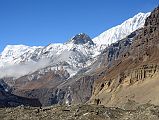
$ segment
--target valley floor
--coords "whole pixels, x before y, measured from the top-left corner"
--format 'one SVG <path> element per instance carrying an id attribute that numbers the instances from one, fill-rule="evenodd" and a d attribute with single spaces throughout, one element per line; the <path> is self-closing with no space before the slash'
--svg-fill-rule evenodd
<path id="1" fill-rule="evenodd" d="M 156 106 L 148 104 L 144 104 L 144 105 L 139 106 L 134 109 L 134 107 L 131 111 L 129 108 L 129 110 L 117 108 L 108 108 L 103 106 L 89 105 L 83 105 L 65 106 L 55 106 L 40 108 L 36 108 L 20 106 L 15 108 L 0 108 L 0 120 L 158 120 L 159 118 L 159 106 Z"/>

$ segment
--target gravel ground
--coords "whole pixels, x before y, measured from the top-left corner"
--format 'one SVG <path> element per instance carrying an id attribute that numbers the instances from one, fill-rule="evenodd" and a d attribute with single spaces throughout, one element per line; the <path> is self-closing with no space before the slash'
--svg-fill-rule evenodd
<path id="1" fill-rule="evenodd" d="M 20 106 L 15 108 L 0 108 L 0 120 L 159 120 L 159 107 L 157 106 L 152 105 L 148 104 L 145 104 L 140 106 L 135 109 L 131 110 L 126 110 L 118 108 L 109 108 L 102 106 L 88 105 L 84 105 L 66 106 L 53 106 L 41 108 L 36 108 Z"/>

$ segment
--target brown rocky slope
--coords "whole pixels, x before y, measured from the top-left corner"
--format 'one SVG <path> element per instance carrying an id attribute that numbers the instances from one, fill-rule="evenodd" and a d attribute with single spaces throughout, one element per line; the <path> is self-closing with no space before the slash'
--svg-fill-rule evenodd
<path id="1" fill-rule="evenodd" d="M 131 44 L 127 47 L 128 45 L 123 46 L 126 48 L 122 52 L 122 48 L 118 45 L 119 47 L 116 51 L 110 50 L 110 48 L 105 50 L 104 54 L 100 57 L 103 57 L 105 61 L 104 60 L 101 66 L 105 66 L 104 67 L 100 67 L 96 73 L 96 75 L 98 75 L 103 74 L 95 82 L 93 93 L 93 94 L 90 100 L 91 103 L 100 104 L 108 106 L 118 106 L 122 107 L 127 101 L 131 100 L 136 101 L 136 102 L 141 104 L 146 103 L 150 103 L 158 105 L 159 103 L 159 98 L 158 94 L 159 90 L 159 38 L 159 7 L 157 7 L 146 20 L 144 27 L 140 30 L 136 31 L 139 33 L 134 36 L 134 37 Z M 114 44 L 119 44 L 120 44 L 122 40 Z"/>

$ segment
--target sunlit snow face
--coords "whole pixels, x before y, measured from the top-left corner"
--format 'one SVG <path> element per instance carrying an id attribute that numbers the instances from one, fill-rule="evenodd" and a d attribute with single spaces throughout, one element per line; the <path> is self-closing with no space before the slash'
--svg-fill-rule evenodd
<path id="1" fill-rule="evenodd" d="M 109 29 L 93 39 L 93 42 L 99 45 L 100 45 L 104 44 L 109 45 L 116 42 L 116 41 L 120 40 L 124 38 L 131 33 L 138 29 L 143 27 L 145 22 L 145 19 L 151 14 L 149 13 L 138 13 L 138 14 L 134 16 L 134 17 L 127 20 L 121 24 L 111 28 L 112 29 Z"/>

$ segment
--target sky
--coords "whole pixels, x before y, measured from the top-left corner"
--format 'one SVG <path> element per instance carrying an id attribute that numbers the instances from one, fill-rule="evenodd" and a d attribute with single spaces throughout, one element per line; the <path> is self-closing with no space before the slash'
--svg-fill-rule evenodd
<path id="1" fill-rule="evenodd" d="M 93 38 L 108 29 L 121 23 L 131 17 L 140 12 L 148 12 L 153 10 L 159 4 L 159 0 L 0 0 L 0 53 L 4 49 L 6 45 L 10 45 L 21 44 L 32 46 L 43 46 L 47 45 L 51 43 L 63 43 L 67 41 L 75 35 L 79 33 L 84 33 L 88 34 L 92 38 Z"/>

